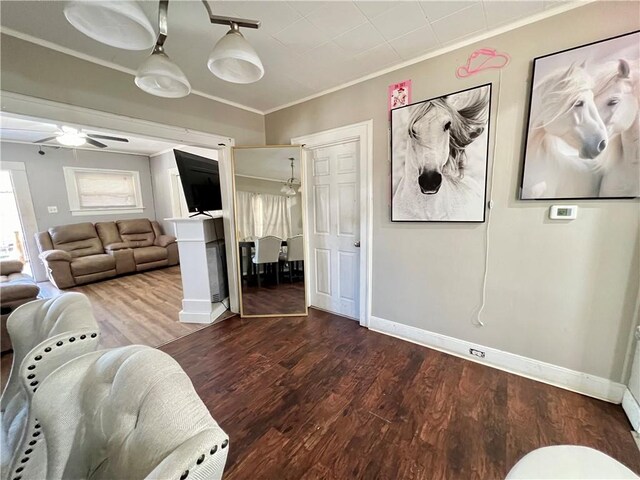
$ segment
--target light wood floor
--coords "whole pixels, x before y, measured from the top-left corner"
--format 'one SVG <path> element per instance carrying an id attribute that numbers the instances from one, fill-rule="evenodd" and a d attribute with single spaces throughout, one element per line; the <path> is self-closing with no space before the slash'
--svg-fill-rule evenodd
<path id="1" fill-rule="evenodd" d="M 534 381 L 367 330 L 353 321 L 311 309 L 309 318 L 297 317 L 244 320 L 236 317 L 160 347 L 183 366 L 212 415 L 230 437 L 230 447 L 224 480 L 253 479 L 379 479 L 503 479 L 511 467 L 526 453 L 543 446 L 563 444 L 583 445 L 599 449 L 640 474 L 640 454 L 630 432 L 631 427 L 621 407 Z"/>
<path id="2" fill-rule="evenodd" d="M 108 348 L 133 344 L 140 344 L 156 347 L 201 329 L 207 325 L 183 323 L 179 322 L 178 314 L 181 309 L 182 291 L 180 266 L 155 270 L 124 276 L 65 290 L 83 293 L 89 298 L 101 332 L 100 348 Z M 41 297 L 48 298 L 58 296 L 61 292 L 49 282 L 40 282 Z M 11 366 L 12 357 L 10 353 L 1 356 L 2 387 L 3 386 Z M 229 311 L 227 316 L 233 315 Z"/>

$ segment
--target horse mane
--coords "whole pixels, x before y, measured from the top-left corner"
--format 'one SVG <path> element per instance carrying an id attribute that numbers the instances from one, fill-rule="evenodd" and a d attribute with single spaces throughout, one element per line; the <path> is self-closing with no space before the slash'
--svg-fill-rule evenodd
<path id="1" fill-rule="evenodd" d="M 446 96 L 425 102 L 415 108 L 410 117 L 408 124 L 408 134 L 411 140 L 420 142 L 419 136 L 415 130 L 415 124 L 420 120 L 433 108 L 442 108 L 447 110 L 451 117 L 449 155 L 442 172 L 453 180 L 461 180 L 464 176 L 464 166 L 466 159 L 466 147 L 474 141 L 483 131 L 488 119 L 488 106 L 489 100 L 488 89 L 483 88 L 481 92 L 472 92 L 466 96 L 465 100 L 461 101 L 454 97 Z"/>
<path id="2" fill-rule="evenodd" d="M 575 63 L 568 68 L 563 70 L 559 70 L 545 77 L 540 84 L 535 87 L 535 91 L 537 98 L 541 99 L 539 104 L 535 104 L 531 106 L 532 129 L 542 129 L 568 111 L 577 100 L 582 92 L 593 89 L 593 81 L 582 65 L 578 65 Z"/>

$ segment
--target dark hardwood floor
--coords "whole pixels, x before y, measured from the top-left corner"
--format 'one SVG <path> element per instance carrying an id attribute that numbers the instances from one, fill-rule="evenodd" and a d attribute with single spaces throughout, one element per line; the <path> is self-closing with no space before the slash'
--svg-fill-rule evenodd
<path id="1" fill-rule="evenodd" d="M 559 444 L 586 445 L 605 452 L 640 474 L 640 455 L 621 407 L 503 372 L 361 328 L 358 323 L 312 309 L 308 318 L 231 319 L 160 347 L 183 366 L 215 419 L 230 436 L 231 446 L 224 480 L 251 479 L 502 479 L 520 457 L 538 447 Z"/>
<path id="2" fill-rule="evenodd" d="M 290 283 L 287 281 L 283 281 L 279 284 L 267 284 L 260 287 L 243 285 L 242 293 L 243 311 L 245 315 L 284 314 L 302 314 L 305 310 L 305 299 L 304 282 L 298 282 Z"/>

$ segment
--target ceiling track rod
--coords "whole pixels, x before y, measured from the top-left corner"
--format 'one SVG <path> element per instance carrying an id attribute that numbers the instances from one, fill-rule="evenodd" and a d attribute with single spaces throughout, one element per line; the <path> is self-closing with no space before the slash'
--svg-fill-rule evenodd
<path id="1" fill-rule="evenodd" d="M 256 29 L 260 28 L 261 24 L 260 20 L 255 20 L 217 15 L 214 14 L 207 0 L 202 0 L 209 17 L 211 23 L 214 24 L 226 25 L 233 28 L 235 24 L 237 27 L 250 28 Z"/>

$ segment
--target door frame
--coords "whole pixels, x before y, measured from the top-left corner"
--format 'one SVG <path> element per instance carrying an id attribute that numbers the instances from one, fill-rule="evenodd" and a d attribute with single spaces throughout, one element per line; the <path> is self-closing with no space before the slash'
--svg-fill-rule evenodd
<path id="1" fill-rule="evenodd" d="M 238 313 L 237 271 L 235 265 L 236 250 L 231 167 L 231 149 L 235 144 L 234 138 L 218 134 L 194 130 L 106 112 L 0 90 L 0 102 L 2 112 L 50 120 L 63 123 L 76 124 L 95 129 L 115 130 L 145 138 L 174 142 L 178 145 L 187 145 L 218 150 L 223 204 L 223 220 L 226 248 L 230 308 L 232 312 Z"/>
<path id="2" fill-rule="evenodd" d="M 46 280 L 46 273 L 43 265 L 39 260 L 37 247 L 35 239 L 35 235 L 38 231 L 37 222 L 28 180 L 26 169 L 24 162 L 6 161 L 0 161 L 0 170 L 10 172 L 11 178 L 12 186 L 23 234 L 27 257 L 28 257 L 32 275 L 36 281 Z"/>
<path id="3" fill-rule="evenodd" d="M 310 152 L 316 149 L 358 140 L 360 145 L 359 152 L 360 161 L 359 170 L 360 205 L 360 243 L 359 314 L 359 322 L 361 326 L 368 327 L 370 322 L 372 297 L 372 223 L 373 201 L 372 197 L 373 167 L 373 119 L 367 121 L 300 136 L 291 139 L 291 144 L 303 145 L 303 153 L 304 169 L 311 168 L 309 164 L 311 157 Z M 303 204 L 311 205 L 310 189 L 303 187 Z M 303 226 L 304 235 L 309 238 L 309 222 L 308 215 L 304 215 Z M 310 259 L 309 243 L 305 241 L 306 257 Z M 311 299 L 310 292 L 307 292 L 307 299 Z M 309 271 L 309 276 L 316 272 Z M 309 281 L 305 286 L 309 289 Z"/>

